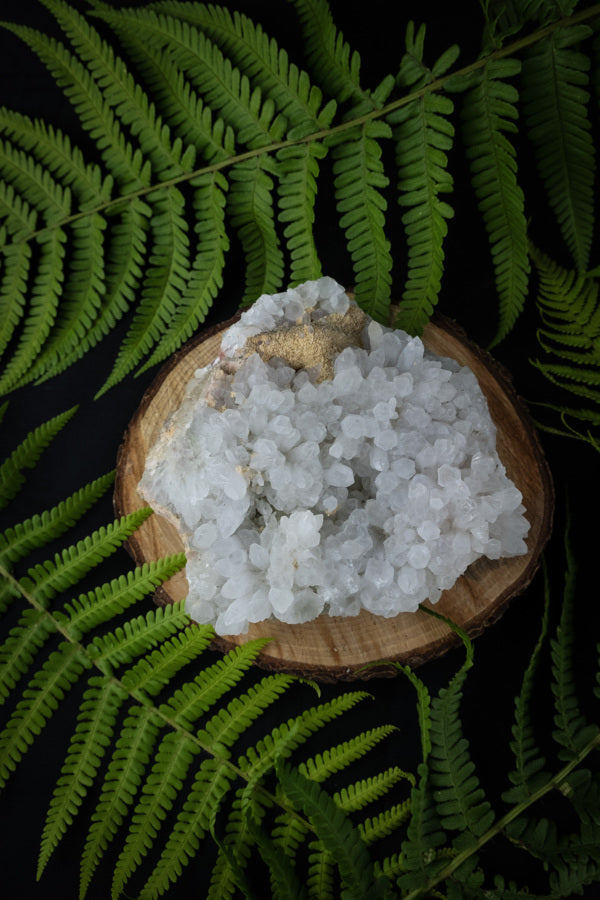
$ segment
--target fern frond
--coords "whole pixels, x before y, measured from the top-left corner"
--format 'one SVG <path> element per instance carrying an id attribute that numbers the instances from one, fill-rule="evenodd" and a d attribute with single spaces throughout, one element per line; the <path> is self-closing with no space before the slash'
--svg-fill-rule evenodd
<path id="1" fill-rule="evenodd" d="M 65 761 L 48 809 L 42 834 L 37 873 L 39 879 L 51 855 L 77 814 L 90 786 L 93 782 L 111 740 L 119 710 L 127 695 L 121 686 L 113 680 L 107 680 L 101 676 L 92 676 L 89 681 L 78 715 L 78 723 L 70 743 Z"/>
<path id="2" fill-rule="evenodd" d="M 26 479 L 23 470 L 34 468 L 41 455 L 56 435 L 67 423 L 77 410 L 76 406 L 54 417 L 31 431 L 2 464 L 0 468 L 0 507 L 4 506 L 16 496 Z"/>
<path id="3" fill-rule="evenodd" d="M 170 637 L 189 623 L 189 618 L 185 612 L 183 602 L 180 602 L 150 610 L 146 614 L 130 619 L 107 635 L 95 637 L 88 647 L 88 651 L 97 663 L 110 666 L 128 663 Z"/>
<path id="4" fill-rule="evenodd" d="M 382 191 L 390 182 L 383 169 L 381 139 L 391 137 L 392 132 L 387 122 L 368 121 L 339 141 L 339 134 L 329 141 L 332 147 L 335 195 L 340 224 L 345 233 L 347 245 L 353 264 L 353 285 L 357 302 L 367 313 L 380 322 L 386 323 L 391 299 L 391 273 L 392 263 L 389 240 L 385 236 L 385 212 L 387 204 Z"/>
<path id="5" fill-rule="evenodd" d="M 189 735 L 183 732 L 170 732 L 165 735 L 153 757 L 154 761 L 151 771 L 143 783 L 141 795 L 132 815 L 131 824 L 114 871 L 113 888 L 113 896 L 121 896 L 125 885 L 154 843 L 158 830 L 182 788 L 186 776 L 195 758 L 201 751 L 201 746 Z"/>
<path id="6" fill-rule="evenodd" d="M 311 84 L 307 74 L 289 61 L 286 51 L 278 46 L 276 41 L 268 36 L 260 26 L 241 13 L 211 4 L 196 4 L 192 5 L 174 0 L 165 0 L 151 5 L 153 9 L 187 22 L 208 36 L 239 68 L 243 68 L 251 81 L 259 86 L 264 96 L 272 99 L 289 124 L 288 137 L 292 138 L 318 131 L 329 124 L 335 111 L 335 100 L 322 107 L 322 94 L 319 87 Z"/>
<path id="7" fill-rule="evenodd" d="M 197 734 L 198 739 L 206 744 L 213 753 L 217 753 L 226 758 L 229 754 L 229 749 L 235 741 L 265 709 L 273 703 L 289 686 L 292 682 L 292 676 L 267 676 L 241 696 L 233 698 L 226 706 L 220 709 L 208 720 Z"/>
<path id="8" fill-rule="evenodd" d="M 185 566 L 185 554 L 178 554 L 148 563 L 116 578 L 66 603 L 61 611 L 56 612 L 64 627 L 74 640 L 79 640 L 83 634 L 114 617 L 145 596 L 153 592 L 157 586 L 167 580 Z"/>
<path id="9" fill-rule="evenodd" d="M 32 263 L 32 249 L 29 243 L 23 242 L 9 245 L 5 248 L 1 265 L 0 276 L 0 359 L 4 354 L 22 318 L 26 305 L 26 295 L 28 280 Z M 36 217 L 34 213 L 31 221 Z"/>
<path id="10" fill-rule="evenodd" d="M 211 626 L 204 625 L 200 626 L 193 623 L 166 640 L 135 663 L 121 675 L 120 682 L 129 692 L 139 698 L 146 696 L 156 696 L 185 665 L 196 659 L 210 643 L 214 636 L 214 632 Z"/>
<path id="11" fill-rule="evenodd" d="M 29 292 L 29 304 L 17 346 L 6 365 L 0 380 L 0 393 L 6 393 L 22 382 L 32 363 L 49 335 L 57 315 L 65 275 L 64 266 L 67 239 L 67 235 L 62 228 L 55 228 L 47 232 L 43 231 L 35 237 L 35 250 L 39 255 L 33 282 Z"/>
<path id="12" fill-rule="evenodd" d="M 351 101 L 353 105 L 363 101 L 367 95 L 360 85 L 360 57 L 357 51 L 352 50 L 346 42 L 342 34 L 336 27 L 326 0 L 290 0 L 296 10 L 302 25 L 307 57 L 317 80 L 332 97 L 340 102 Z"/>
<path id="13" fill-rule="evenodd" d="M 91 817 L 92 821 L 81 857 L 80 897 L 84 897 L 92 877 L 111 841 L 124 821 L 128 808 L 133 804 L 136 793 L 143 781 L 144 771 L 150 760 L 163 721 L 152 706 L 132 706 L 124 722 L 105 776 L 98 803 Z"/>
<path id="14" fill-rule="evenodd" d="M 104 292 L 104 236 L 106 221 L 101 215 L 89 215 L 84 218 L 78 219 L 71 223 L 69 247 L 71 255 L 55 324 L 36 357 L 34 363 L 13 386 L 17 388 L 29 382 L 49 378 L 48 372 L 57 372 L 64 368 L 65 359 L 74 354 L 79 358 L 82 354 L 82 344 L 89 346 L 87 338 L 89 330 L 93 327 L 101 311 Z"/>
<path id="15" fill-rule="evenodd" d="M 21 678 L 27 674 L 38 652 L 54 632 L 54 627 L 50 618 L 44 614 L 44 610 L 28 608 L 22 612 L 16 625 L 10 631 L 0 648 L 0 697 L 3 704 Z"/>
<path id="16" fill-rule="evenodd" d="M 529 261 L 527 250 L 527 226 L 524 210 L 524 196 L 516 176 L 516 150 L 505 134 L 516 131 L 518 91 L 507 80 L 520 73 L 520 63 L 516 60 L 489 60 L 480 73 L 477 85 L 467 93 L 462 107 L 463 135 L 471 168 L 473 185 L 489 239 L 496 276 L 496 284 L 499 300 L 499 323 L 493 344 L 502 340 L 511 329 L 523 308 L 528 287 Z"/>
<path id="17" fill-rule="evenodd" d="M 376 879 L 371 860 L 358 831 L 330 797 L 317 784 L 306 779 L 288 765 L 283 763 L 278 766 L 278 777 L 287 797 L 310 819 L 320 840 L 336 861 L 343 881 L 353 897 L 384 897 L 388 884 L 387 879 L 382 876 Z"/>
<path id="18" fill-rule="evenodd" d="M 0 108 L 0 132 L 6 134 L 11 141 L 33 156 L 58 179 L 60 183 L 68 185 L 73 197 L 77 197 L 79 208 L 86 211 L 108 201 L 112 195 L 113 181 L 111 175 L 105 175 L 99 165 L 86 161 L 80 149 L 73 145 L 70 137 L 42 120 L 37 119 L 33 120 L 29 117 L 5 108 Z M 31 224 L 26 233 L 34 230 Z"/>
<path id="19" fill-rule="evenodd" d="M 156 115 L 153 105 L 133 78 L 120 58 L 115 56 L 111 48 L 88 23 L 84 17 L 62 0 L 41 0 L 54 15 L 96 81 L 101 87 L 104 96 L 123 123 L 128 125 L 132 134 L 138 138 L 141 148 L 151 163 L 153 171 L 160 179 L 166 179 L 192 170 L 195 156 L 192 148 L 183 147 L 181 141 L 171 142 L 168 129 Z"/>
<path id="20" fill-rule="evenodd" d="M 104 559 L 113 553 L 139 526 L 152 512 L 150 508 L 143 508 L 95 531 L 89 536 L 56 554 L 53 560 L 49 559 L 30 568 L 25 576 L 19 580 L 21 585 L 38 603 L 46 602 L 59 593 L 68 589 Z"/>
<path id="21" fill-rule="evenodd" d="M 156 865 L 147 882 L 144 890 L 151 896 L 156 896 L 163 892 L 181 873 L 183 869 L 198 851 L 201 841 L 210 830 L 212 821 L 218 809 L 226 798 L 232 782 L 235 777 L 235 771 L 222 760 L 218 758 L 208 758 L 201 763 L 183 806 L 166 841 Z"/>
<path id="22" fill-rule="evenodd" d="M 527 130 L 536 152 L 538 168 L 545 187 L 549 203 L 555 214 L 564 240 L 572 256 L 576 269 L 582 273 L 587 269 L 594 224 L 593 195 L 595 156 L 587 107 L 589 102 L 589 58 L 578 47 L 592 32 L 586 24 L 555 28 L 550 35 L 534 47 L 524 60 L 522 98 Z"/>
<path id="23" fill-rule="evenodd" d="M 40 733 L 67 693 L 90 663 L 77 644 L 63 642 L 57 650 L 53 651 L 31 679 L 23 696 L 0 735 L 0 788 L 4 787 L 9 777 L 16 768 L 25 753 Z"/>
<path id="24" fill-rule="evenodd" d="M 352 739 L 318 754 L 299 764 L 298 771 L 310 780 L 321 783 L 333 774 L 342 770 L 350 764 L 360 758 L 367 752 L 373 748 L 382 740 L 394 732 L 395 728 L 391 726 L 382 726 L 357 735 Z"/>
<path id="25" fill-rule="evenodd" d="M 95 142 L 105 163 L 123 192 L 142 189 L 150 184 L 150 164 L 125 136 L 119 122 L 88 69 L 60 42 L 30 28 L 4 23 L 4 27 L 8 28 L 25 42 L 39 57 L 47 67 L 74 107 L 84 128 Z"/>
<path id="26" fill-rule="evenodd" d="M 546 763 L 536 739 L 531 717 L 534 683 L 549 625 L 549 605 L 550 597 L 548 577 L 544 564 L 545 580 L 545 592 L 544 611 L 540 633 L 524 675 L 520 692 L 515 699 L 515 716 L 512 733 L 511 749 L 515 758 L 515 769 L 508 774 L 512 787 L 503 794 L 503 799 L 507 802 L 517 803 L 526 800 L 538 787 L 549 780 L 549 773 L 545 771 Z"/>
<path id="27" fill-rule="evenodd" d="M 447 220 L 453 216 L 453 210 L 439 195 L 453 191 L 453 179 L 448 169 L 448 152 L 453 145 L 454 127 L 450 120 L 454 107 L 452 100 L 446 95 L 423 91 L 419 96 L 388 116 L 388 121 L 395 126 L 393 131 L 398 169 L 399 204 L 408 209 L 402 216 L 408 248 L 408 268 L 406 284 L 396 325 L 411 334 L 420 334 L 427 323 L 438 300 L 442 277 L 444 256 L 443 243 L 448 229 Z M 428 70 L 423 63 L 424 30 L 420 29 L 415 36 L 413 24 L 409 23 L 406 35 L 406 50 L 397 79 L 398 86 L 408 91 L 423 87 L 433 79 L 434 73 L 454 62 L 455 54 L 445 55 L 443 64 Z"/>
<path id="28" fill-rule="evenodd" d="M 271 100 L 264 101 L 259 89 L 253 89 L 247 76 L 241 73 L 221 51 L 200 31 L 186 22 L 145 9 L 117 13 L 113 11 L 100 13 L 124 40 L 134 31 L 156 49 L 168 47 L 178 66 L 185 70 L 187 78 L 215 113 L 233 128 L 239 142 L 247 145 L 250 149 L 280 140 L 284 134 L 285 118 L 276 112 L 275 105 Z"/>
<path id="29" fill-rule="evenodd" d="M 538 359 L 531 361 L 549 380 L 571 393 L 591 399 L 597 405 L 600 401 L 600 395 L 597 371 L 600 355 L 600 308 L 597 279 L 561 267 L 535 248 L 529 247 L 539 278 L 539 288 L 536 300 L 543 326 L 537 333 L 539 343 L 550 357 L 549 361 Z M 587 412 L 582 408 L 581 416 Z"/>
<path id="30" fill-rule="evenodd" d="M 181 727 L 191 729 L 198 718 L 209 711 L 224 695 L 236 685 L 254 662 L 266 642 L 258 640 L 247 642 L 234 648 L 212 665 L 204 668 L 194 679 L 175 691 L 161 709 L 166 718 L 172 719 Z"/>
<path id="31" fill-rule="evenodd" d="M 478 837 L 487 830 L 494 818 L 490 803 L 486 800 L 475 771 L 475 766 L 470 756 L 468 742 L 463 735 L 459 712 L 464 682 L 473 662 L 473 650 L 471 642 L 461 631 L 457 629 L 465 644 L 466 654 L 465 662 L 446 689 L 442 689 L 431 703 L 431 752 L 429 758 L 434 796 L 443 827 L 448 830 L 457 830 L 462 833 L 455 840 L 463 845 L 465 839 Z"/>
<path id="32" fill-rule="evenodd" d="M 284 230 L 285 243 L 290 255 L 290 286 L 320 277 L 322 273 L 321 266 L 313 232 L 315 214 L 314 210 L 317 192 L 317 181 L 319 173 L 319 161 L 326 156 L 327 148 L 322 144 L 315 141 L 283 148 L 277 152 L 277 159 L 279 222 L 286 223 Z"/>
<path id="33" fill-rule="evenodd" d="M 114 481 L 114 472 L 109 472 L 74 493 L 51 509 L 35 515 L 7 529 L 0 534 L 0 565 L 10 566 L 33 550 L 42 547 L 68 530 L 105 492 Z"/>
<path id="34" fill-rule="evenodd" d="M 249 817 L 247 824 L 250 836 L 267 866 L 270 878 L 272 897 L 276 900 L 291 897 L 297 898 L 297 900 L 308 900 L 307 886 L 301 881 L 298 874 L 288 858 L 283 854 L 262 828 Z"/>
<path id="35" fill-rule="evenodd" d="M 394 786 L 407 776 L 399 767 L 393 767 L 379 773 L 375 776 L 364 779 L 349 785 L 333 795 L 334 801 L 346 812 L 354 812 L 384 796 Z"/>
<path id="36" fill-rule="evenodd" d="M 144 276 L 139 304 L 128 332 L 123 341 L 111 374 L 101 389 L 98 396 L 117 383 L 128 373 L 140 363 L 144 355 L 151 351 L 163 332 L 170 324 L 176 313 L 179 296 L 187 287 L 190 272 L 188 227 L 185 215 L 185 200 L 180 190 L 175 185 L 155 191 L 151 198 L 152 216 L 150 222 L 152 249 L 149 266 Z"/>
<path id="37" fill-rule="evenodd" d="M 228 212 L 242 242 L 246 259 L 245 287 L 242 301 L 243 305 L 255 301 L 262 293 L 274 293 L 281 287 L 283 278 L 283 255 L 276 230 L 272 198 L 274 184 L 271 174 L 274 165 L 265 157 L 255 157 L 249 160 L 238 163 L 230 170 L 230 189 L 228 197 Z"/>
<path id="38" fill-rule="evenodd" d="M 141 372 L 170 356 L 185 341 L 190 337 L 204 320 L 223 284 L 223 270 L 229 243 L 225 228 L 225 207 L 228 184 L 220 172 L 214 172 L 194 180 L 194 231 L 197 236 L 195 244 L 192 248 L 192 262 L 187 283 L 178 301 L 176 312 L 171 324 L 158 339 L 154 350 L 148 361 L 140 368 Z"/>
<path id="39" fill-rule="evenodd" d="M 0 186 L 0 217 L 2 221 L 4 239 L 1 246 L 4 254 L 5 254 L 36 228 L 38 214 L 27 202 L 21 194 L 15 190 L 10 182 L 1 181 Z M 7 112 L 0 107 L 0 124 L 2 120 L 2 116 Z M 14 243 L 7 241 L 9 236 Z"/>
<path id="40" fill-rule="evenodd" d="M 411 811 L 410 798 L 402 802 L 386 809 L 374 817 L 369 817 L 358 825 L 362 837 L 366 844 L 369 845 L 390 835 L 397 831 L 400 826 L 407 822 Z"/>
<path id="41" fill-rule="evenodd" d="M 597 725 L 588 722 L 580 710 L 575 680 L 574 663 L 574 607 L 576 576 L 576 568 L 570 541 L 567 533 L 565 548 L 567 567 L 564 584 L 563 601 L 560 621 L 555 638 L 550 641 L 552 661 L 552 689 L 554 697 L 555 710 L 553 738 L 561 747 L 557 754 L 560 759 L 567 761 L 579 758 L 579 754 L 583 747 L 598 734 L 600 730 Z"/>

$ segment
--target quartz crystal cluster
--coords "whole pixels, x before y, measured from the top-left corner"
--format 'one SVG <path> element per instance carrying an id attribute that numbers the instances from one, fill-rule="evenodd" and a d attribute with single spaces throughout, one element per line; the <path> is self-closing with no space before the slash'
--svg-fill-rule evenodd
<path id="1" fill-rule="evenodd" d="M 426 350 L 420 339 L 380 325 L 364 314 L 333 279 L 325 277 L 279 294 L 262 296 L 225 334 L 218 359 L 192 377 L 182 404 L 167 424 L 149 455 L 139 491 L 155 509 L 175 522 L 187 550 L 188 611 L 196 621 L 213 623 L 219 634 L 245 633 L 249 623 L 275 617 L 287 623 L 302 623 L 324 614 L 353 617 L 363 608 L 384 618 L 415 609 L 426 598 L 435 603 L 475 559 L 522 555 L 528 528 L 520 492 L 508 478 L 496 451 L 494 426 L 478 382 L 470 370 Z"/>

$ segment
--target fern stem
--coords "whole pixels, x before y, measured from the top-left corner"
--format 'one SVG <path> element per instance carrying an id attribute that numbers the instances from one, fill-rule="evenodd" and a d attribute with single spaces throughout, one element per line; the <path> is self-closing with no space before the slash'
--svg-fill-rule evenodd
<path id="1" fill-rule="evenodd" d="M 299 138 L 276 141 L 226 158 L 195 170 L 181 173 L 155 184 L 144 186 L 120 196 L 108 199 L 96 206 L 72 214 L 59 221 L 31 232 L 27 235 L 0 247 L 0 252 L 4 252 L 6 248 L 30 241 L 57 228 L 62 228 L 82 218 L 118 208 L 122 204 L 147 196 L 157 191 L 191 181 L 201 176 L 222 170 L 263 155 L 273 154 L 282 149 L 323 140 L 338 133 L 343 133 L 372 120 L 385 119 L 391 113 L 430 93 L 439 91 L 452 79 L 467 76 L 485 67 L 490 61 L 512 56 L 544 39 L 556 30 L 588 21 L 600 15 L 600 2 L 590 7 L 555 21 L 503 47 L 499 48 L 463 67 L 435 78 L 421 87 L 379 108 L 370 109 L 362 114 L 331 127 L 326 127 Z"/>
<path id="2" fill-rule="evenodd" d="M 447 865 L 428 881 L 427 886 L 410 892 L 404 896 L 401 900 L 417 900 L 433 888 L 447 880 L 455 871 L 487 843 L 505 830 L 508 825 L 551 791 L 555 789 L 559 790 L 568 777 L 592 751 L 600 748 L 600 733 L 597 733 L 578 753 L 575 757 L 538 789 L 532 792 L 527 799 L 516 805 L 501 817 L 485 832 L 467 848 L 459 852 L 449 861 Z"/>

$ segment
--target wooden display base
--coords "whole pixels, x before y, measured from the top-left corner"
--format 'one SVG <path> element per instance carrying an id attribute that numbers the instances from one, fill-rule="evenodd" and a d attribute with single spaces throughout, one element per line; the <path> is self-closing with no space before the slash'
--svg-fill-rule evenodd
<path id="1" fill-rule="evenodd" d="M 499 618 L 511 599 L 528 587 L 538 567 L 540 554 L 550 535 L 554 504 L 553 483 L 534 428 L 505 371 L 486 353 L 468 342 L 460 327 L 438 315 L 426 329 L 423 342 L 430 349 L 470 367 L 477 376 L 497 428 L 497 449 L 508 475 L 522 493 L 527 517 L 531 525 L 527 541 L 528 553 L 522 557 L 492 561 L 480 558 L 435 605 L 435 610 L 455 623 L 473 637 Z M 397 670 L 389 661 L 417 666 L 447 651 L 458 639 L 445 623 L 421 610 L 387 619 L 362 611 L 358 617 L 330 617 L 325 615 L 302 625 L 288 625 L 273 619 L 251 625 L 247 635 L 217 637 L 214 644 L 225 651 L 251 639 L 268 637 L 273 640 L 263 649 L 258 662 L 264 668 L 289 672 L 323 681 L 346 680 L 396 674 Z M 127 430 L 118 455 L 114 502 L 117 515 L 127 514 L 145 505 L 137 490 L 149 448 L 155 442 L 167 417 L 180 405 L 187 383 L 195 370 L 208 364 L 217 357 L 223 332 L 237 317 L 216 328 L 206 331 L 186 344 L 162 369 L 144 396 Z M 182 543 L 173 525 L 155 513 L 132 536 L 127 545 L 137 565 L 184 550 Z M 173 577 L 156 591 L 155 600 L 160 606 L 186 598 L 188 587 L 184 570 Z"/>

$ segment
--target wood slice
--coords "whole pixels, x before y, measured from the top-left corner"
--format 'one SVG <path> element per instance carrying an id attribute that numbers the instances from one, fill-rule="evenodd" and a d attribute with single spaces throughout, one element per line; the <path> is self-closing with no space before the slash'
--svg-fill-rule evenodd
<path id="1" fill-rule="evenodd" d="M 520 557 L 492 561 L 482 558 L 471 565 L 450 590 L 445 591 L 434 608 L 474 637 L 500 617 L 511 599 L 528 587 L 538 567 L 540 555 L 551 531 L 554 503 L 553 482 L 532 422 L 503 368 L 486 353 L 469 342 L 456 324 L 438 315 L 425 331 L 424 344 L 439 355 L 450 357 L 473 370 L 487 399 L 491 415 L 497 427 L 497 450 L 509 476 L 522 493 L 526 514 L 531 526 L 527 541 L 528 553 Z M 389 661 L 417 666 L 445 652 L 459 640 L 446 624 L 422 610 L 383 619 L 364 610 L 356 617 L 331 617 L 324 614 L 308 624 L 290 625 L 274 620 L 251 624 L 247 635 L 215 637 L 215 647 L 224 650 L 256 638 L 272 638 L 257 661 L 262 668 L 285 671 L 323 681 L 348 680 L 394 675 L 398 670 Z M 186 344 L 162 369 L 146 393 L 125 434 L 118 454 L 114 501 L 117 515 L 127 514 L 145 505 L 137 490 L 148 451 L 157 438 L 167 417 L 180 405 L 187 383 L 196 369 L 216 359 L 223 333 L 238 317 L 205 332 Z M 131 537 L 127 546 L 137 565 L 183 550 L 183 544 L 173 525 L 155 513 Z M 156 591 L 155 600 L 160 606 L 186 598 L 188 587 L 184 570 L 173 577 Z"/>

